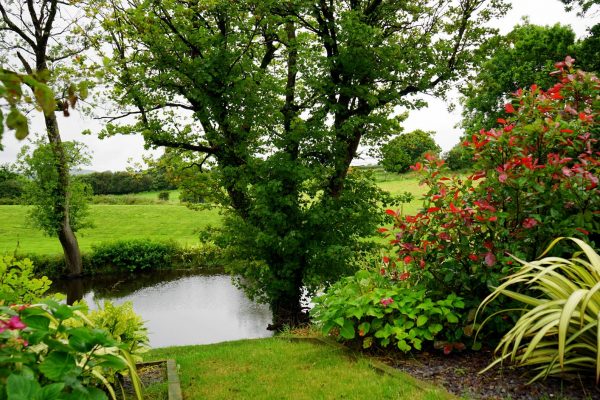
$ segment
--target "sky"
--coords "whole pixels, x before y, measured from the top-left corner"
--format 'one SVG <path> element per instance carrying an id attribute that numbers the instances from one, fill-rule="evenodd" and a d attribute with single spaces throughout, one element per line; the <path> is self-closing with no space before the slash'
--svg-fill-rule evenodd
<path id="1" fill-rule="evenodd" d="M 142 161 L 142 156 L 152 154 L 144 149 L 142 136 L 118 136 L 102 140 L 97 139 L 94 135 L 82 136 L 81 132 L 87 129 L 97 133 L 102 125 L 96 120 L 80 115 L 75 109 L 67 119 L 57 112 L 63 140 L 77 140 L 88 145 L 92 153 L 92 165 L 83 168 L 98 171 L 117 170 L 125 170 L 127 167 Z M 499 29 L 501 33 L 506 34 L 527 15 L 531 23 L 539 25 L 553 25 L 557 23 L 571 25 L 578 38 L 584 37 L 588 28 L 598 22 L 598 15 L 591 15 L 584 18 L 577 16 L 575 12 L 566 13 L 562 4 L 559 0 L 512 0 L 513 8 L 502 20 L 492 21 L 491 25 Z M 455 126 L 460 120 L 460 107 L 449 113 L 447 104 L 437 98 L 425 97 L 430 106 L 417 111 L 412 111 L 404 124 L 405 133 L 417 129 L 435 132 L 435 139 L 444 152 L 458 143 L 461 133 Z M 15 140 L 13 132 L 7 131 L 3 138 L 4 150 L 0 152 L 0 164 L 14 162 L 21 147 L 28 142 Z M 33 132 L 42 132 L 43 122 L 41 116 L 32 114 L 29 119 Z M 358 164 L 376 163 L 375 160 L 365 157 L 357 161 Z M 153 155 L 157 156 L 162 152 L 154 150 Z"/>

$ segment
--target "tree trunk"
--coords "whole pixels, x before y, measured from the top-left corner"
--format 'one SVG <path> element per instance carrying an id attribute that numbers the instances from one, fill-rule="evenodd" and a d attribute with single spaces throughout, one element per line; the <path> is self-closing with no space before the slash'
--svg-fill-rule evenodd
<path id="1" fill-rule="evenodd" d="M 56 197 L 61 200 L 55 202 L 54 209 L 54 213 L 61 218 L 57 228 L 57 234 L 63 250 L 66 265 L 69 277 L 76 277 L 82 275 L 82 258 L 76 237 L 71 227 L 69 215 L 70 195 L 70 181 L 68 161 L 60 136 L 56 116 L 54 113 L 45 115 L 45 121 L 48 139 L 54 155 L 58 177 L 58 184 L 56 190 Z"/>
<path id="2" fill-rule="evenodd" d="M 273 316 L 273 322 L 267 329 L 276 331 L 280 331 L 286 327 L 297 327 L 309 323 L 309 313 L 302 307 L 303 295 L 303 284 L 301 275 L 301 271 L 297 270 L 295 273 L 294 285 L 289 287 L 289 291 L 283 291 L 273 298 L 271 302 L 271 308 Z M 282 285 L 289 284 L 288 282 L 283 282 Z"/>

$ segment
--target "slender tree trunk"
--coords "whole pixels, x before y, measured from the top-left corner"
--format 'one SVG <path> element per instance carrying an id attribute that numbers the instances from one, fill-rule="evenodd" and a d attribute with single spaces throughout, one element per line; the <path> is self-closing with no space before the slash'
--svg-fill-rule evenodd
<path id="1" fill-rule="evenodd" d="M 56 115 L 53 113 L 45 115 L 45 121 L 48 139 L 52 149 L 56 163 L 56 167 L 58 175 L 58 181 L 56 198 L 61 199 L 54 204 L 54 214 L 61 217 L 57 230 L 57 234 L 63 250 L 66 265 L 69 277 L 74 277 L 82 275 L 82 258 L 77 239 L 71 227 L 69 215 L 70 213 L 70 182 L 69 169 L 66 154 L 60 136 Z"/>

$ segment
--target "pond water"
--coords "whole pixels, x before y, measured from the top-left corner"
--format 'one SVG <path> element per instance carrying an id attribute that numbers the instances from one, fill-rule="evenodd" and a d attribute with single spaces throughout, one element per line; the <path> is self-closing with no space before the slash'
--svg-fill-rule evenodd
<path id="1" fill-rule="evenodd" d="M 80 298 L 84 298 L 91 308 L 96 308 L 95 303 L 101 303 L 106 299 L 118 304 L 128 301 L 132 301 L 134 310 L 146 321 L 151 347 L 161 347 L 177 345 L 206 344 L 239 339 L 268 337 L 273 334 L 265 328 L 272 322 L 269 306 L 254 303 L 247 299 L 243 292 L 232 284 L 230 276 L 219 272 L 205 273 L 186 271 L 155 271 L 151 273 L 120 275 L 114 275 L 56 282 L 53 289 L 67 294 L 69 301 Z"/>

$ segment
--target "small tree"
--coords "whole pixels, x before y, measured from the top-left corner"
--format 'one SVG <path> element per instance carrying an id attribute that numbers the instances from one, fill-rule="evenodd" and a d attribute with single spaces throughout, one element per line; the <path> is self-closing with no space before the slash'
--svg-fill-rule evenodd
<path id="1" fill-rule="evenodd" d="M 0 49 L 0 96 L 8 101 L 10 111 L 6 118 L 7 127 L 15 130 L 17 138 L 22 139 L 28 135 L 28 120 L 18 108 L 35 103 L 42 112 L 50 151 L 54 153 L 54 166 L 58 183 L 53 194 L 55 222 L 59 218 L 57 235 L 63 249 L 66 264 L 71 276 L 80 275 L 82 271 L 82 259 L 77 239 L 73 232 L 70 217 L 71 180 L 69 174 L 69 165 L 68 156 L 62 142 L 56 112 L 62 112 L 65 116 L 69 116 L 69 109 L 75 106 L 78 100 L 87 97 L 87 82 L 83 80 L 76 82 L 85 66 L 85 58 L 82 54 L 88 44 L 78 32 L 91 32 L 91 27 L 82 26 L 83 21 L 73 4 L 55 0 L 39 2 L 30 1 L 2 0 L 0 4 Z M 22 89 L 28 91 L 27 96 Z"/>
<path id="2" fill-rule="evenodd" d="M 56 210 L 61 210 L 61 204 L 64 200 L 60 190 L 61 181 L 56 165 L 58 161 L 50 143 L 41 139 L 35 142 L 35 148 L 24 147 L 18 157 L 18 163 L 20 170 L 29 180 L 25 186 L 24 198 L 27 203 L 33 206 L 30 211 L 30 216 L 35 225 L 41 229 L 49 236 L 58 236 L 61 232 L 64 216 Z M 73 232 L 89 225 L 87 218 L 88 211 L 87 202 L 91 194 L 91 188 L 80 180 L 71 180 L 69 188 L 69 196 L 66 200 L 70 203 L 68 219 L 70 226 Z M 72 170 L 81 165 L 89 165 L 90 159 L 83 144 L 76 142 L 63 142 L 68 168 Z"/>
<path id="3" fill-rule="evenodd" d="M 411 132 L 399 135 L 381 147 L 381 164 L 386 171 L 391 172 L 400 173 L 407 172 L 410 166 L 414 164 L 426 153 L 432 153 L 439 154 L 441 150 L 432 137 L 435 132 L 419 130 L 416 130 Z"/>

